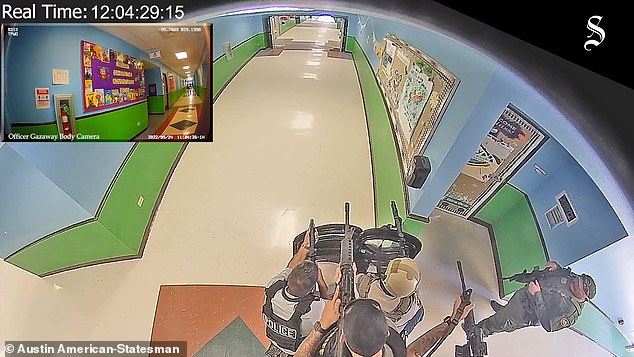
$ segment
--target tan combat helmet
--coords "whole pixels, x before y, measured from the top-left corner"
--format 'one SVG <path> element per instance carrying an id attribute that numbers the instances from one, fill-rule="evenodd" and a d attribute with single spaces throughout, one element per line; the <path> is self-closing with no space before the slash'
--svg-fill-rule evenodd
<path id="1" fill-rule="evenodd" d="M 414 260 L 410 258 L 395 258 L 390 261 L 387 267 L 383 284 L 389 293 L 396 297 L 403 297 L 408 296 L 414 292 L 418 287 L 420 279 L 420 272 L 418 267 Z"/>

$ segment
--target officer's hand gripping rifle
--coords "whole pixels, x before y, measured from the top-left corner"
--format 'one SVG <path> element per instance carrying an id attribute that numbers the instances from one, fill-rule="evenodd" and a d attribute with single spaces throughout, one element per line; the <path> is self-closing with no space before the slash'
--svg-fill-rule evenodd
<path id="1" fill-rule="evenodd" d="M 466 344 L 461 346 L 457 345 L 455 347 L 455 357 L 482 357 L 487 355 L 487 344 L 483 340 L 482 332 L 480 327 L 475 325 L 474 310 L 471 310 L 464 319 L 463 328 L 466 334 L 467 342 Z M 457 260 L 457 265 L 460 277 L 462 289 L 461 304 L 458 310 L 459 316 L 462 315 L 465 306 L 469 305 L 471 301 L 472 288 L 467 289 L 465 284 L 464 275 L 461 262 Z"/>
<path id="2" fill-rule="evenodd" d="M 355 299 L 354 275 L 353 262 L 353 231 L 349 226 L 349 204 L 347 201 L 344 206 L 345 212 L 345 232 L 343 240 L 341 242 L 339 267 L 341 276 L 340 277 L 339 287 L 341 303 L 340 308 L 340 316 L 338 324 L 337 348 L 335 356 L 339 357 L 343 356 L 344 344 L 339 342 L 341 341 L 343 313 L 346 306 Z M 337 299 L 336 295 L 333 299 Z"/>

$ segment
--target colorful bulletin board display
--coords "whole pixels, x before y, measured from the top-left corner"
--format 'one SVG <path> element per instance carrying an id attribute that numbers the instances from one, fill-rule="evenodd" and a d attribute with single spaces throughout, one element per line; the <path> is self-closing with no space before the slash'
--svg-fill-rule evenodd
<path id="1" fill-rule="evenodd" d="M 459 82 L 457 77 L 427 54 L 409 45 L 392 34 L 387 34 L 384 43 L 375 45 L 375 51 L 378 56 L 380 63 L 377 73 L 378 82 L 385 98 L 390 114 L 393 128 L 396 134 L 400 155 L 402 174 L 404 178 L 412 167 L 414 156 L 423 152 L 440 120 Z"/>
<path id="2" fill-rule="evenodd" d="M 172 74 L 168 74 L 169 90 L 171 92 L 176 90 L 175 79 L 174 75 Z"/>
<path id="3" fill-rule="evenodd" d="M 142 61 L 117 51 L 82 40 L 81 44 L 82 68 L 82 75 L 84 87 L 84 111 L 90 111 L 120 106 L 143 100 L 146 98 L 144 75 L 144 66 Z"/>
<path id="4" fill-rule="evenodd" d="M 476 150 L 438 205 L 439 209 L 461 216 L 466 217 L 473 215 L 489 196 L 496 192 L 498 187 L 506 182 L 517 168 L 527 160 L 548 137 L 537 127 L 532 123 L 528 117 L 510 104 L 504 110 L 492 128 Z"/>

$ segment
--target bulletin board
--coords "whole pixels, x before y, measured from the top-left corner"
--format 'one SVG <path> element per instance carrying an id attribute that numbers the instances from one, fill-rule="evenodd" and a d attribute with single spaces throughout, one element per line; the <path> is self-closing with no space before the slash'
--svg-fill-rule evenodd
<path id="1" fill-rule="evenodd" d="M 81 41 L 82 73 L 84 93 L 84 111 L 91 111 L 120 106 L 135 102 L 144 100 L 146 96 L 144 74 L 144 66 L 142 61 L 117 51 L 86 41 Z"/>
<path id="2" fill-rule="evenodd" d="M 455 75 L 429 55 L 403 41 L 392 34 L 388 34 L 383 43 L 377 44 L 375 48 L 380 64 L 376 75 L 390 113 L 393 128 L 396 134 L 403 177 L 413 168 L 414 156 L 423 152 L 449 103 L 459 83 L 459 79 Z"/>

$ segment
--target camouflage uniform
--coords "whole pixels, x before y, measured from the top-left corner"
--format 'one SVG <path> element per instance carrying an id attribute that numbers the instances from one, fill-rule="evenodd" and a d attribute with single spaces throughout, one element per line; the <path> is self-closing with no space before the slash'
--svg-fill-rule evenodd
<path id="1" fill-rule="evenodd" d="M 584 303 L 575 297 L 570 287 L 573 275 L 563 275 L 553 275 L 539 280 L 541 291 L 531 295 L 526 286 L 516 291 L 508 303 L 493 315 L 477 323 L 482 329 L 484 337 L 500 332 L 510 332 L 524 327 L 541 325 L 545 330 L 551 332 L 572 326 L 576 322 L 582 311 Z"/>

